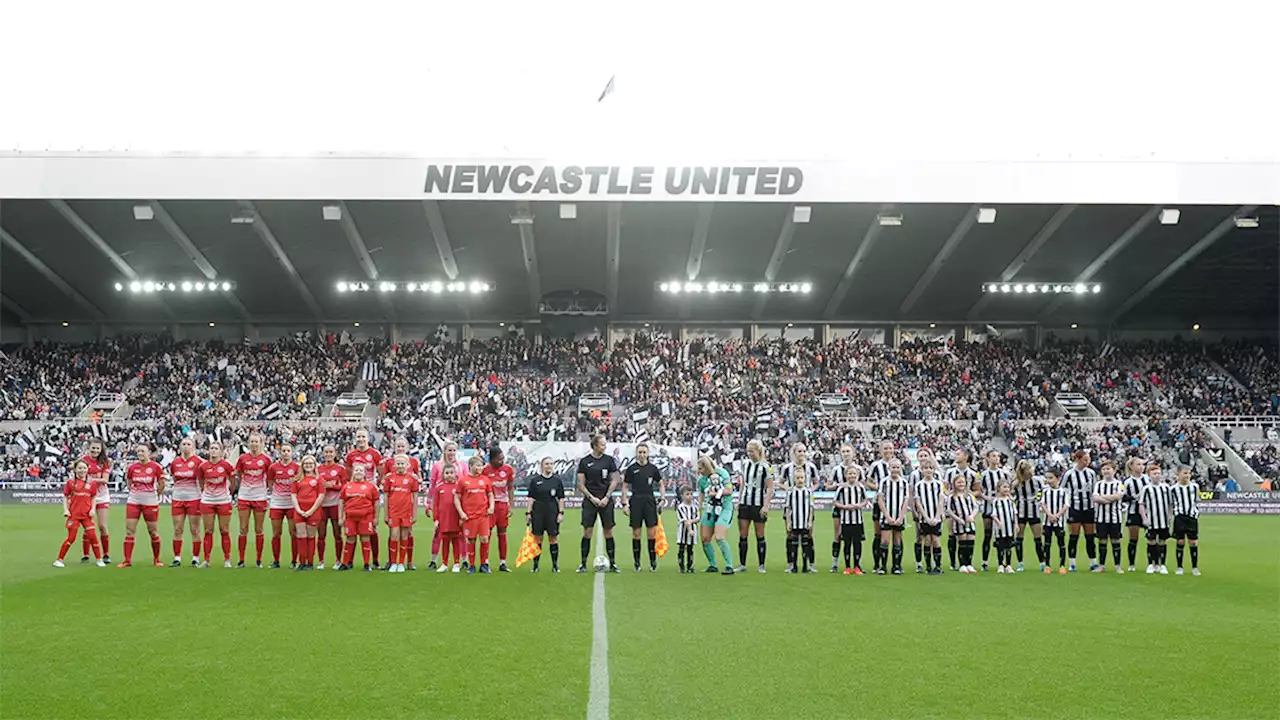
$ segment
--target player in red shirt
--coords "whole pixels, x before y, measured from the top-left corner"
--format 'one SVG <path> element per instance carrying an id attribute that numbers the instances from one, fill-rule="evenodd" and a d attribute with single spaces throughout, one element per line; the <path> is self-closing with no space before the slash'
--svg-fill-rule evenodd
<path id="1" fill-rule="evenodd" d="M 325 494 L 324 481 L 319 477 L 315 456 L 305 455 L 301 462 L 301 477 L 292 483 L 291 494 L 294 507 L 295 522 L 300 561 L 295 569 L 306 571 L 315 569 L 313 562 L 315 554 L 317 528 L 321 527 L 325 521 L 322 506 Z"/>
<path id="2" fill-rule="evenodd" d="M 317 473 L 324 483 L 325 491 L 322 503 L 322 518 L 318 528 L 317 548 L 319 561 L 316 569 L 324 569 L 325 549 L 328 529 L 332 526 L 334 551 L 334 569 L 341 565 L 343 538 L 340 520 L 340 492 L 347 479 L 347 469 L 336 462 L 337 454 L 336 446 L 329 444 L 323 447 L 324 462 L 318 468 Z"/>
<path id="3" fill-rule="evenodd" d="M 238 561 L 237 568 L 244 568 L 250 514 L 252 515 L 255 535 L 256 566 L 261 569 L 264 546 L 264 523 L 269 497 L 268 492 L 267 471 L 271 464 L 270 458 L 263 453 L 264 439 L 262 434 L 255 431 L 250 434 L 248 441 L 249 452 L 241 455 L 236 462 L 236 476 L 232 491 L 238 494 L 237 505 L 239 518 Z"/>
<path id="4" fill-rule="evenodd" d="M 215 524 L 219 526 L 221 537 L 221 546 L 224 557 L 224 568 L 231 568 L 231 544 L 230 523 L 232 504 L 231 488 L 234 478 L 235 468 L 223 455 L 223 447 L 220 442 L 214 441 L 209 444 L 208 451 L 209 459 L 201 464 L 199 472 L 199 479 L 201 490 L 201 512 L 203 524 L 203 555 L 202 568 L 208 568 L 213 546 L 213 535 Z"/>
<path id="5" fill-rule="evenodd" d="M 385 485 L 385 478 L 394 471 L 394 463 L 397 456 L 403 455 L 407 457 L 409 462 L 408 474 L 414 476 L 421 486 L 422 480 L 421 467 L 418 459 L 408 455 L 409 451 L 409 444 L 407 438 L 400 436 L 394 441 L 394 452 L 392 456 L 385 459 L 382 466 L 382 473 L 383 485 L 381 489 L 386 497 L 387 489 Z M 406 556 L 407 570 L 416 570 L 413 564 L 413 546 L 414 538 L 410 528 L 408 536 L 400 541 L 403 548 L 407 543 Z M 389 526 L 390 523 L 389 512 L 386 519 Z"/>
<path id="6" fill-rule="evenodd" d="M 376 485 L 378 469 L 382 462 L 382 457 L 378 451 L 369 445 L 369 434 L 367 429 L 361 427 L 356 433 L 355 447 L 347 453 L 345 460 L 348 477 L 354 478 L 354 467 L 363 465 L 365 473 L 364 477 L 367 481 Z M 379 567 L 379 545 L 380 541 L 375 516 L 375 522 L 373 530 L 370 535 L 372 546 L 373 567 Z"/>
<path id="7" fill-rule="evenodd" d="M 73 477 L 67 481 L 63 489 L 63 506 L 67 536 L 61 546 L 58 556 L 52 565 L 59 568 L 65 567 L 64 560 L 66 554 L 75 541 L 78 530 L 83 526 L 85 538 L 88 542 L 99 567 L 104 567 L 108 564 L 102 560 L 93 519 L 94 506 L 100 482 L 88 478 L 89 464 L 82 459 L 75 462 L 73 466 Z"/>
<path id="8" fill-rule="evenodd" d="M 467 572 L 473 575 L 476 571 L 477 542 L 479 545 L 480 564 L 479 573 L 489 574 L 488 558 L 489 550 L 489 521 L 494 511 L 494 494 L 488 478 L 483 473 L 484 462 L 477 456 L 471 456 L 468 466 L 468 475 L 458 483 L 458 489 L 454 499 L 455 507 L 462 522 L 463 537 L 467 544 L 468 562 Z"/>
<path id="9" fill-rule="evenodd" d="M 111 464 L 106 453 L 103 440 L 95 438 L 90 440 L 87 453 L 81 459 L 88 464 L 88 479 L 99 482 L 98 490 L 93 509 L 96 521 L 104 562 L 110 565 L 108 523 L 110 502 L 109 479 Z M 82 563 L 89 562 L 90 546 L 87 533 L 82 543 Z"/>
<path id="10" fill-rule="evenodd" d="M 408 558 L 409 541 L 412 536 L 413 525 L 416 521 L 416 511 L 420 482 L 416 474 L 410 473 L 411 463 L 408 456 L 401 454 L 393 458 L 394 465 L 393 472 L 384 478 L 383 489 L 388 498 L 386 502 L 388 523 L 390 527 L 389 538 L 389 564 L 392 572 L 405 572 Z"/>
<path id="11" fill-rule="evenodd" d="M 429 489 L 433 489 L 442 482 L 444 467 L 454 467 L 455 482 L 466 474 L 466 464 L 457 458 L 458 445 L 450 440 L 443 445 L 443 459 L 434 463 L 431 468 Z M 441 534 L 440 525 L 437 521 L 433 534 L 432 543 L 432 557 L 429 569 L 436 568 L 441 548 Z M 439 512 L 436 508 L 434 501 L 435 495 L 434 491 L 429 491 L 426 511 L 429 518 L 434 511 L 438 516 Z M 452 511 L 452 499 L 448 500 L 448 509 Z M 447 559 L 443 566 L 447 568 L 448 564 Z M 458 558 L 459 553 L 455 551 L 454 556 Z"/>
<path id="12" fill-rule="evenodd" d="M 129 489 L 126 516 L 126 537 L 124 543 L 124 561 L 116 567 L 123 568 L 131 567 L 137 523 L 140 518 L 144 520 L 150 537 L 153 554 L 153 564 L 158 567 L 164 567 L 159 555 L 161 544 L 158 528 L 159 497 L 164 491 L 164 468 L 151 460 L 152 448 L 147 444 L 139 444 L 136 449 L 137 462 L 127 468 L 126 478 Z"/>
<path id="13" fill-rule="evenodd" d="M 201 552 L 201 540 L 200 527 L 201 517 L 200 502 L 201 490 L 198 477 L 200 467 L 204 461 L 195 452 L 195 441 L 189 436 L 181 440 L 179 454 L 169 465 L 168 471 L 172 481 L 171 489 L 172 497 L 171 511 L 173 523 L 172 543 L 174 559 L 170 567 L 178 567 L 182 566 L 183 527 L 184 521 L 188 526 L 192 542 L 192 566 L 198 566 Z"/>
<path id="14" fill-rule="evenodd" d="M 272 530 L 271 546 L 273 561 L 269 567 L 277 570 L 280 566 L 281 540 L 284 522 L 287 518 L 291 540 L 291 567 L 296 568 L 297 560 L 296 527 L 292 491 L 294 481 L 301 476 L 301 468 L 293 459 L 293 447 L 286 443 L 280 446 L 280 460 L 270 465 L 267 471 L 267 480 L 270 491 L 269 504 L 269 514 Z"/>
<path id="15" fill-rule="evenodd" d="M 452 547 L 454 559 L 453 572 L 460 572 L 461 568 L 462 552 L 461 521 L 455 505 L 455 499 L 458 492 L 458 477 L 455 465 L 447 464 L 442 469 L 440 479 L 431 483 L 429 490 L 428 514 L 434 516 L 435 533 L 439 538 L 442 557 L 436 572 L 441 573 L 449 570 L 449 554 Z"/>
<path id="16" fill-rule="evenodd" d="M 376 510 L 379 499 L 378 489 L 375 483 L 367 479 L 364 464 L 354 464 L 351 471 L 351 479 L 344 485 L 341 495 L 343 502 L 341 513 L 346 537 L 342 564 L 339 570 L 348 570 L 352 569 L 356 539 L 360 538 L 365 571 L 371 571 L 370 560 L 370 538 L 376 525 Z"/>
<path id="17" fill-rule="evenodd" d="M 510 499 L 514 484 L 514 468 L 504 463 L 504 454 L 501 446 L 495 443 L 489 450 L 489 463 L 484 466 L 483 473 L 490 481 L 494 496 L 494 509 L 490 524 L 492 529 L 496 531 L 498 539 L 498 552 L 500 560 L 499 572 L 510 572 L 507 566 L 508 542 L 507 532 L 510 514 Z"/>

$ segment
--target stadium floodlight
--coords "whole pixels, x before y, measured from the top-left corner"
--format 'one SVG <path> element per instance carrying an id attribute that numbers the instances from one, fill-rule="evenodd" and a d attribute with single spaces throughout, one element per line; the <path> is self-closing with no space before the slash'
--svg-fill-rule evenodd
<path id="1" fill-rule="evenodd" d="M 996 221 L 997 212 L 996 208 L 990 207 L 982 207 L 978 209 L 977 219 L 977 223 L 982 224 L 992 224 Z"/>
<path id="2" fill-rule="evenodd" d="M 714 281 L 712 281 L 707 284 L 706 289 L 707 293 L 717 293 L 720 291 L 721 287 L 719 283 Z"/>
<path id="3" fill-rule="evenodd" d="M 1234 223 L 1237 228 L 1246 229 L 1256 228 L 1259 227 L 1259 219 L 1255 216 L 1253 217 L 1238 217 L 1234 218 Z"/>
<path id="4" fill-rule="evenodd" d="M 1050 286 L 1047 284 L 1042 284 L 1040 287 L 1040 292 L 1043 293 L 1048 293 L 1050 290 Z"/>
<path id="5" fill-rule="evenodd" d="M 344 281 L 338 281 L 335 286 L 337 291 L 341 293 L 344 293 L 348 291 L 348 284 Z"/>
<path id="6" fill-rule="evenodd" d="M 1038 288 L 1038 287 L 1035 283 L 1031 283 L 1026 285 L 1025 290 L 1028 293 L 1036 293 Z"/>
<path id="7" fill-rule="evenodd" d="M 732 291 L 736 293 L 742 293 L 744 288 L 742 283 L 732 283 Z"/>
<path id="8" fill-rule="evenodd" d="M 1168 225 L 1173 225 L 1178 223 L 1180 218 L 1180 210 L 1172 208 L 1161 209 L 1160 218 L 1161 224 Z"/>
<path id="9" fill-rule="evenodd" d="M 154 208 L 149 204 L 139 204 L 133 206 L 133 213 L 135 220 L 142 221 L 149 221 L 154 219 Z"/>
<path id="10" fill-rule="evenodd" d="M 151 293 L 155 291 L 155 285 L 152 281 L 148 280 L 143 282 L 142 288 L 144 293 Z"/>
<path id="11" fill-rule="evenodd" d="M 753 287 L 754 292 L 761 293 L 766 293 L 770 291 L 769 283 L 756 283 Z"/>
<path id="12" fill-rule="evenodd" d="M 800 285 L 800 293 L 810 293 L 812 290 L 812 284 L 807 282 Z"/>
<path id="13" fill-rule="evenodd" d="M 340 221 L 342 218 L 342 209 L 340 205 L 328 204 L 322 207 L 322 218 L 327 221 Z"/>
<path id="14" fill-rule="evenodd" d="M 1082 294 L 1086 292 L 1087 289 L 1084 283 L 1079 283 L 1075 285 L 1074 290 L 1077 294 Z"/>
<path id="15" fill-rule="evenodd" d="M 668 283 L 664 282 L 659 284 L 659 288 L 661 292 L 668 292 L 670 287 Z"/>
<path id="16" fill-rule="evenodd" d="M 443 284 L 438 281 L 432 281 L 428 287 L 429 291 L 437 294 L 443 291 Z"/>
<path id="17" fill-rule="evenodd" d="M 205 284 L 202 282 L 196 282 L 194 287 L 197 292 L 203 292 L 205 288 Z"/>
<path id="18" fill-rule="evenodd" d="M 1091 292 L 1095 294 L 1099 293 L 1101 290 L 1101 285 L 1096 283 L 1091 286 Z"/>
<path id="19" fill-rule="evenodd" d="M 476 294 L 482 292 L 482 284 L 474 281 L 470 283 L 469 289 L 471 293 Z"/>
<path id="20" fill-rule="evenodd" d="M 171 292 L 176 290 L 177 288 L 175 283 L 171 282 L 170 282 L 166 284 L 166 289 Z"/>
<path id="21" fill-rule="evenodd" d="M 392 282 L 384 281 L 379 284 L 379 292 L 393 292 L 396 288 L 396 284 Z"/>
<path id="22" fill-rule="evenodd" d="M 994 283 L 990 283 L 985 286 L 985 290 L 988 292 L 994 293 L 999 290 L 999 286 Z"/>
<path id="23" fill-rule="evenodd" d="M 117 292 L 123 291 L 124 287 L 121 283 L 118 282 L 114 284 L 114 287 Z"/>
<path id="24" fill-rule="evenodd" d="M 1014 284 L 1013 289 L 1014 293 L 1022 293 L 1024 288 L 1023 284 L 1017 283 L 1019 284 Z"/>
<path id="25" fill-rule="evenodd" d="M 408 282 L 405 287 L 406 291 L 410 293 L 413 293 L 417 291 L 417 284 L 413 282 Z"/>
<path id="26" fill-rule="evenodd" d="M 793 223 L 806 223 L 810 222 L 812 210 L 811 206 L 795 206 L 793 209 Z"/>
<path id="27" fill-rule="evenodd" d="M 180 287 L 183 292 L 189 292 L 193 289 L 193 284 L 189 281 L 183 281 Z"/>
<path id="28" fill-rule="evenodd" d="M 1002 284 L 1000 289 L 1002 293 L 1009 293 L 1011 290 L 1011 286 L 1007 283 Z"/>
<path id="29" fill-rule="evenodd" d="M 880 226 L 901 226 L 903 222 L 903 215 L 882 215 L 877 215 L 877 221 Z"/>
<path id="30" fill-rule="evenodd" d="M 686 282 L 683 288 L 685 292 L 690 292 L 694 293 L 701 292 L 703 288 L 702 284 L 697 282 Z"/>

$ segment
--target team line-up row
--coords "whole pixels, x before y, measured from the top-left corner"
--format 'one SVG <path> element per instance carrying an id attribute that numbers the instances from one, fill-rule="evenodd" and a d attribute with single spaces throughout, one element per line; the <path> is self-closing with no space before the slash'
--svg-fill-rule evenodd
<path id="1" fill-rule="evenodd" d="M 1032 462 L 1022 461 L 1010 472 L 997 451 L 988 452 L 982 472 L 972 469 L 967 451 L 957 450 L 954 465 L 942 473 L 928 448 L 918 451 L 918 469 L 906 476 L 890 442 L 865 470 L 854 462 L 851 446 L 842 447 L 843 462 L 824 480 L 799 443 L 777 478 L 758 441 L 751 441 L 736 492 L 728 471 L 705 454 L 697 460 L 697 501 L 690 487 L 679 488 L 679 571 L 693 573 L 693 545 L 700 542 L 711 572 L 745 572 L 752 525 L 759 573 L 765 572 L 765 527 L 776 488 L 784 494 L 783 517 L 787 532 L 787 572 L 814 572 L 814 489 L 834 490 L 832 572 L 837 572 L 842 551 L 845 574 L 860 575 L 866 509 L 871 509 L 874 573 L 901 575 L 907 512 L 915 527 L 916 572 L 941 574 L 941 534 L 946 524 L 951 570 L 972 574 L 978 521 L 983 525 L 983 572 L 994 540 L 998 572 L 1022 572 L 1024 532 L 1030 527 L 1042 573 L 1052 573 L 1052 544 L 1058 539 L 1058 573 L 1074 571 L 1079 537 L 1083 533 L 1092 572 L 1105 572 L 1107 543 L 1120 574 L 1122 527 L 1129 528 L 1129 570 L 1134 572 L 1140 531 L 1146 529 L 1148 572 L 1166 574 L 1167 539 L 1177 539 L 1178 574 L 1182 573 L 1184 546 L 1191 546 L 1192 573 L 1198 575 L 1198 496 L 1188 468 L 1179 467 L 1173 484 L 1165 483 L 1161 466 L 1130 457 L 1121 480 L 1112 461 L 1104 460 L 1094 471 L 1087 451 L 1076 452 L 1073 467 L 1035 477 Z M 201 459 L 189 437 L 166 470 L 151 460 L 151 447 L 141 444 L 125 474 L 128 490 L 123 568 L 130 567 L 138 520 L 146 522 L 156 566 L 163 566 L 157 525 L 160 499 L 170 479 L 174 528 L 172 567 L 182 565 L 184 528 L 191 532 L 193 565 L 209 567 L 215 529 L 220 532 L 225 567 L 232 567 L 230 520 L 233 505 L 239 514 L 239 567 L 244 567 L 251 518 L 255 529 L 256 565 L 261 568 L 265 543 L 264 518 L 272 521 L 272 567 L 279 567 L 284 524 L 288 523 L 292 566 L 299 570 L 323 569 L 327 534 L 332 527 L 337 569 L 352 569 L 358 541 L 366 570 L 381 567 L 379 517 L 389 531 L 387 571 L 412 570 L 417 506 L 425 489 L 426 516 L 433 520 L 431 568 L 446 573 L 453 552 L 452 572 L 489 573 L 489 539 L 496 531 L 501 572 L 507 572 L 507 536 L 516 477 L 498 445 L 463 464 L 450 442 L 424 485 L 418 460 L 407 455 L 407 441 L 398 438 L 393 456 L 383 458 L 362 430 L 341 464 L 334 445 L 324 446 L 321 463 L 309 454 L 296 463 L 291 446 L 282 444 L 276 462 L 263 453 L 263 437 L 255 432 L 234 466 L 213 441 Z M 583 498 L 580 572 L 585 572 L 594 528 L 602 525 L 609 571 L 618 572 L 613 535 L 615 494 L 621 483 L 621 508 L 631 516 L 635 570 L 641 570 L 641 530 L 647 530 L 649 569 L 656 572 L 665 480 L 642 443 L 623 474 L 597 435 L 578 465 L 577 488 Z M 55 564 L 59 568 L 82 528 L 83 563 L 92 552 L 101 567 L 109 564 L 107 461 L 101 442 L 94 440 L 63 488 L 67 535 Z M 566 491 L 547 457 L 527 482 L 530 509 L 525 519 L 534 538 L 533 571 L 538 572 L 543 536 L 549 537 L 552 571 L 558 571 L 558 538 Z M 737 494 L 738 564 L 732 560 L 727 540 Z M 725 569 L 717 568 L 717 547 Z"/>

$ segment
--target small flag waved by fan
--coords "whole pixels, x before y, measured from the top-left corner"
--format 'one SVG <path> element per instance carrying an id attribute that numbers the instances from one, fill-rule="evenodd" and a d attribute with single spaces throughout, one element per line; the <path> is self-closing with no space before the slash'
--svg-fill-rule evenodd
<path id="1" fill-rule="evenodd" d="M 660 557 L 665 557 L 669 550 L 669 546 L 663 524 L 664 523 L 658 522 L 656 526 L 655 548 L 656 554 Z"/>
<path id="2" fill-rule="evenodd" d="M 515 563 L 517 568 L 541 554 L 542 550 L 537 538 L 533 535 L 531 531 L 526 531 L 521 544 Z"/>

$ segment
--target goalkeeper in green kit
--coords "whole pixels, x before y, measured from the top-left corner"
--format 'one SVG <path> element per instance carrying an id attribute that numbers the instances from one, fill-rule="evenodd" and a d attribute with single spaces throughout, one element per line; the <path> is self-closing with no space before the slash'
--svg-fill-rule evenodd
<path id="1" fill-rule="evenodd" d="M 697 460 L 698 485 L 702 498 L 701 536 L 702 546 L 709 564 L 706 572 L 718 572 L 715 553 L 711 542 L 713 535 L 724 561 L 722 574 L 731 576 L 734 572 L 730 548 L 726 538 L 733 516 L 733 488 L 728 471 L 717 466 L 711 457 L 704 455 Z"/>

